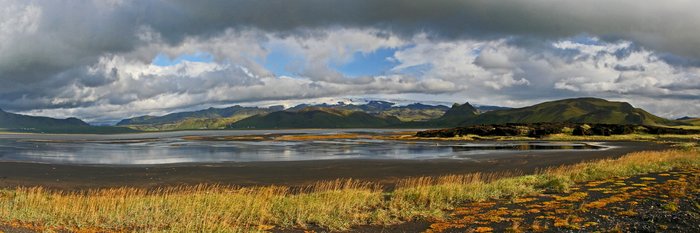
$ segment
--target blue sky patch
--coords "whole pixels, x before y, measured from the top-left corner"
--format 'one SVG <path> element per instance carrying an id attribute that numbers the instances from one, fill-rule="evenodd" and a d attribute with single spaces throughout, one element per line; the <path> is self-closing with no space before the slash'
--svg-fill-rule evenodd
<path id="1" fill-rule="evenodd" d="M 394 56 L 394 53 L 399 49 L 395 48 L 382 48 L 369 53 L 355 52 L 352 59 L 349 63 L 336 65 L 331 64 L 330 67 L 348 76 L 367 76 L 380 75 L 385 73 L 397 64 L 396 62 L 389 59 Z"/>
<path id="2" fill-rule="evenodd" d="M 303 66 L 304 57 L 300 55 L 295 55 L 283 48 L 272 47 L 269 54 L 263 59 L 255 59 L 258 63 L 262 64 L 265 68 L 269 70 L 277 76 L 294 76 L 302 72 Z"/>
<path id="3" fill-rule="evenodd" d="M 183 61 L 198 62 L 208 63 L 213 62 L 214 58 L 212 54 L 204 52 L 197 52 L 192 54 L 183 54 L 173 59 L 167 55 L 162 53 L 158 54 L 152 61 L 152 64 L 158 66 L 171 66 L 179 64 L 183 62 Z"/>
<path id="4" fill-rule="evenodd" d="M 570 38 L 570 41 L 581 44 L 588 45 L 601 45 L 605 44 L 605 43 L 596 37 L 586 34 L 579 34 L 581 35 L 574 36 Z"/>

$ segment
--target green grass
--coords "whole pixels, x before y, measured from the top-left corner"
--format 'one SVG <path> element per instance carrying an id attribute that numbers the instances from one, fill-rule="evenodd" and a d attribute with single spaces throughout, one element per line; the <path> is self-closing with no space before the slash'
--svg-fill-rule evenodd
<path id="1" fill-rule="evenodd" d="M 576 98 L 572 99 L 568 99 L 546 102 L 526 107 L 486 112 L 470 119 L 464 119 L 461 125 L 479 124 L 531 123 L 552 122 L 574 122 L 591 123 L 624 124 L 661 125 L 678 125 L 681 123 L 659 117 L 637 108 L 625 102 L 617 102 L 594 98 Z"/>
<path id="2" fill-rule="evenodd" d="M 501 140 L 510 141 L 514 140 L 518 141 L 537 140 L 562 141 L 661 141 L 659 142 L 668 141 L 676 142 L 679 141 L 696 141 L 700 140 L 700 134 L 681 135 L 673 134 L 654 135 L 652 134 L 628 134 L 622 135 L 600 136 L 591 135 L 585 136 L 576 136 L 569 133 L 564 133 L 560 134 L 555 134 L 546 136 L 542 138 L 536 138 L 524 136 L 488 136 L 468 135 L 464 135 L 452 137 L 411 137 L 399 138 L 397 139 L 420 140 L 434 140 L 457 141 L 486 140 Z"/>
<path id="3" fill-rule="evenodd" d="M 700 125 L 685 125 L 681 126 L 671 126 L 669 127 L 676 128 L 677 128 L 689 130 L 700 130 Z"/>
<path id="4" fill-rule="evenodd" d="M 700 140 L 700 135 L 696 134 L 685 135 L 669 134 L 656 135 L 648 134 L 638 134 L 633 134 L 618 135 L 604 136 L 576 136 L 565 134 L 556 134 L 547 136 L 543 139 L 547 140 L 551 140 L 572 141 L 666 141 L 689 140 Z"/>
<path id="5" fill-rule="evenodd" d="M 48 190 L 38 187 L 0 190 L 0 222 L 28 225 L 43 231 L 60 229 L 77 230 L 81 229 L 150 232 L 244 232 L 269 230 L 273 226 L 280 228 L 296 227 L 301 228 L 316 225 L 333 230 L 346 230 L 353 226 L 366 224 L 389 225 L 420 218 L 444 218 L 449 210 L 467 202 L 476 202 L 502 198 L 513 198 L 544 192 L 566 192 L 573 183 L 622 176 L 629 176 L 652 172 L 658 172 L 685 167 L 700 167 L 700 152 L 695 147 L 655 152 L 637 152 L 615 159 L 602 160 L 548 169 L 533 175 L 501 174 L 475 174 L 405 179 L 398 182 L 395 191 L 386 192 L 377 184 L 352 180 L 340 180 L 320 183 L 310 186 L 301 192 L 278 186 L 243 188 L 201 185 L 153 190 L 136 189 L 127 187 L 76 192 L 61 192 Z"/>
<path id="6" fill-rule="evenodd" d="M 435 119 L 439 118 L 444 115 L 445 111 L 440 109 L 420 109 L 422 110 L 415 109 L 397 108 L 387 110 L 380 113 L 379 116 L 384 117 L 389 117 L 393 116 L 404 122 L 419 121 L 426 121 Z"/>
<path id="7" fill-rule="evenodd" d="M 149 131 L 163 131 L 186 130 L 214 129 L 224 129 L 230 125 L 236 122 L 249 117 L 254 116 L 253 114 L 237 114 L 231 117 L 213 118 L 189 118 L 182 120 L 170 123 L 148 124 L 142 124 L 130 125 L 125 126 L 136 130 Z"/>

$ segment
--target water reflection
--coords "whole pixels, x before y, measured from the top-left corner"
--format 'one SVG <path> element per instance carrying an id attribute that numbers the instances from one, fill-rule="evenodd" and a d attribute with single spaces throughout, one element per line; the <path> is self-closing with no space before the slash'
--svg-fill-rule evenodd
<path id="1" fill-rule="evenodd" d="M 598 150 L 604 147 L 581 143 L 525 142 L 441 142 L 423 141 L 413 142 L 358 139 L 347 139 L 308 141 L 191 141 L 183 140 L 182 136 L 199 135 L 196 130 L 192 132 L 160 133 L 147 135 L 139 134 L 128 137 L 121 135 L 84 135 L 80 136 L 48 135 L 38 135 L 34 136 L 22 135 L 15 138 L 4 135 L 0 141 L 0 160 L 64 164 L 90 164 L 135 165 L 180 163 L 205 163 L 228 162 L 321 160 L 332 159 L 473 159 L 481 156 L 502 153 L 518 153 L 523 151 L 542 150 L 552 151 L 561 150 Z M 207 135 L 226 135 L 226 131 L 201 131 Z M 272 132 L 266 131 L 254 131 L 261 134 Z M 240 131 L 233 131 L 229 134 L 240 134 Z"/>

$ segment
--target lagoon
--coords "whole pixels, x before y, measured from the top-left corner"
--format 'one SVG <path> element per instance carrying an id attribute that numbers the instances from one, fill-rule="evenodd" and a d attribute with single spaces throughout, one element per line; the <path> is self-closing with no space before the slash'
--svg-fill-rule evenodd
<path id="1" fill-rule="evenodd" d="M 499 157 L 543 151 L 585 151 L 604 150 L 610 148 L 603 143 L 579 142 L 523 141 L 478 141 L 380 140 L 369 138 L 346 138 L 315 140 L 187 140 L 186 137 L 205 137 L 291 135 L 310 134 L 314 135 L 353 134 L 379 135 L 395 133 L 406 130 L 386 129 L 306 129 L 302 130 L 237 130 L 215 131 L 186 131 L 107 135 L 63 135 L 41 134 L 0 134 L 0 161 L 57 164 L 108 165 L 113 166 L 143 166 L 165 164 L 171 164 L 282 161 L 343 160 L 361 159 L 396 160 L 429 160 L 438 159 L 471 160 L 477 161 Z"/>

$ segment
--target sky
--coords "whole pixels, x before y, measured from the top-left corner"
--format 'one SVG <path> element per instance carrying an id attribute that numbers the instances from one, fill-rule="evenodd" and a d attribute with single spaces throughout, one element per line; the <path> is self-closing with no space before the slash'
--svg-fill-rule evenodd
<path id="1" fill-rule="evenodd" d="M 550 100 L 578 97 L 596 97 L 628 102 L 665 118 L 700 115 L 700 0 L 596 0 L 582 1 L 548 0 L 249 0 L 196 1 L 158 0 L 0 0 L 0 108 L 6 111 L 63 118 L 77 117 L 93 123 L 107 123 L 130 117 L 237 104 L 250 106 L 332 101 L 351 98 L 399 100 L 406 102 L 463 103 L 520 107 Z"/>

